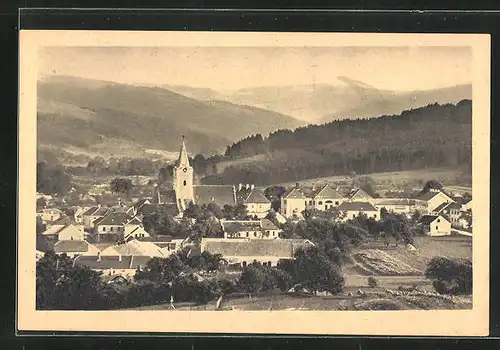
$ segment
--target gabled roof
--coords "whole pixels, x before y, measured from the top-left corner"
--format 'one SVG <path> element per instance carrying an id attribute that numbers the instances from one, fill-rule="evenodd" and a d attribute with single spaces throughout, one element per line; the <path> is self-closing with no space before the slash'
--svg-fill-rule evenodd
<path id="1" fill-rule="evenodd" d="M 421 194 L 415 199 L 423 201 L 428 201 L 436 196 L 440 194 L 442 194 L 446 196 L 451 200 L 453 200 L 453 198 L 449 195 L 444 192 L 445 191 L 439 190 L 441 191 L 429 191 Z"/>
<path id="2" fill-rule="evenodd" d="M 440 213 L 447 208 L 453 203 L 450 202 L 446 202 L 439 205 L 439 206 L 432 210 L 433 212 Z"/>
<path id="3" fill-rule="evenodd" d="M 261 220 L 261 226 L 263 230 L 279 230 L 279 229 L 273 222 L 268 219 L 265 218 Z"/>
<path id="4" fill-rule="evenodd" d="M 122 256 L 121 258 L 118 256 L 101 256 L 99 261 L 99 256 L 79 256 L 74 259 L 74 265 L 82 266 L 86 266 L 92 269 L 100 270 L 109 269 L 131 269 L 132 257 L 130 256 Z"/>
<path id="5" fill-rule="evenodd" d="M 131 219 L 130 215 L 129 215 L 125 213 L 114 213 L 112 212 L 107 215 L 101 219 L 96 220 L 95 225 L 123 225 Z"/>
<path id="6" fill-rule="evenodd" d="M 127 222 L 126 221 L 126 225 L 141 225 L 142 222 L 136 217 L 134 217 Z"/>
<path id="7" fill-rule="evenodd" d="M 126 243 L 118 244 L 112 246 L 107 248 L 101 252 L 101 256 L 112 256 L 119 255 L 123 256 L 136 255 L 152 257 L 162 257 L 164 256 L 159 246 L 158 246 L 151 242 L 147 242 L 134 239 Z"/>
<path id="8" fill-rule="evenodd" d="M 343 211 L 350 211 L 363 212 L 370 211 L 368 212 L 378 211 L 371 203 L 365 202 L 343 202 L 338 206 L 338 210 Z"/>
<path id="9" fill-rule="evenodd" d="M 288 199 L 307 199 L 307 198 L 302 191 L 298 188 L 293 188 L 293 189 L 286 193 L 283 197 L 283 198 Z"/>
<path id="10" fill-rule="evenodd" d="M 429 225 L 433 222 L 438 218 L 440 217 L 448 221 L 449 221 L 447 217 L 444 215 L 422 215 L 418 222 L 425 225 Z"/>
<path id="11" fill-rule="evenodd" d="M 225 257 L 263 257 L 267 256 L 277 258 L 292 258 L 294 253 L 297 249 L 312 245 L 308 240 L 293 240 L 289 239 L 273 240 L 252 240 L 248 241 L 217 239 L 209 239 L 203 238 L 201 245 L 203 251 L 207 251 L 213 254 L 221 254 Z"/>
<path id="12" fill-rule="evenodd" d="M 459 203 L 455 202 L 453 203 L 454 202 L 450 203 L 449 204 L 447 208 L 450 209 L 459 209 L 459 211 L 462 207 L 463 206 Z"/>
<path id="13" fill-rule="evenodd" d="M 343 197 L 338 193 L 336 189 L 333 188 L 327 184 L 325 184 L 319 191 L 315 196 L 314 199 L 339 199 Z"/>
<path id="14" fill-rule="evenodd" d="M 378 198 L 380 199 L 375 199 L 375 204 L 379 206 L 388 205 L 413 205 L 415 204 L 415 200 L 410 199 L 406 198 Z"/>
<path id="15" fill-rule="evenodd" d="M 233 205 L 236 203 L 236 199 L 235 190 L 233 186 L 221 185 L 201 185 L 197 186 L 193 186 L 194 198 L 195 203 L 198 205 L 214 203 L 222 207 L 226 204 Z"/>
<path id="16" fill-rule="evenodd" d="M 66 226 L 67 225 L 53 225 L 43 232 L 42 231 L 42 235 L 46 236 L 47 235 L 55 235 L 60 233 Z"/>
<path id="17" fill-rule="evenodd" d="M 92 207 L 91 207 L 85 211 L 85 212 L 80 215 L 84 216 L 90 216 L 100 208 L 98 206 L 94 206 Z"/>
<path id="18" fill-rule="evenodd" d="M 54 248 L 54 252 L 57 253 L 69 253 L 73 252 L 78 253 L 87 252 L 89 249 L 89 243 L 85 241 L 81 240 L 66 240 L 62 241 L 59 241 L 55 243 Z"/>
<path id="19" fill-rule="evenodd" d="M 352 190 L 345 196 L 348 198 L 352 200 L 352 199 L 359 198 L 373 198 L 363 190 L 360 188 L 356 188 Z"/>
<path id="20" fill-rule="evenodd" d="M 270 203 L 270 202 L 265 196 L 262 192 L 261 190 L 253 189 L 249 194 L 245 200 L 245 204 L 250 203 Z"/>
<path id="21" fill-rule="evenodd" d="M 104 216 L 111 210 L 107 207 L 99 207 L 93 214 L 92 212 L 92 216 Z"/>
<path id="22" fill-rule="evenodd" d="M 261 230 L 261 222 L 259 221 L 249 221 L 237 220 L 239 221 L 233 220 L 229 220 L 227 221 L 221 221 L 221 223 L 222 227 L 225 232 L 233 233 L 245 231 L 252 231 Z"/>
<path id="23" fill-rule="evenodd" d="M 137 210 L 143 206 L 147 202 L 151 203 L 150 202 L 149 199 L 141 199 L 139 200 L 133 204 L 133 208 L 136 210 Z"/>

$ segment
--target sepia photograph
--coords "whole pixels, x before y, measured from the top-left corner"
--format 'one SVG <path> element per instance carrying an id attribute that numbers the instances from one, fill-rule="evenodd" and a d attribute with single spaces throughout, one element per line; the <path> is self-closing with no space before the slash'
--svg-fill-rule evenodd
<path id="1" fill-rule="evenodd" d="M 486 335 L 488 328 L 490 42 L 487 35 L 457 34 L 249 33 L 156 32 L 21 31 L 18 269 L 18 327 L 27 330 L 128 331 L 232 333 Z"/>

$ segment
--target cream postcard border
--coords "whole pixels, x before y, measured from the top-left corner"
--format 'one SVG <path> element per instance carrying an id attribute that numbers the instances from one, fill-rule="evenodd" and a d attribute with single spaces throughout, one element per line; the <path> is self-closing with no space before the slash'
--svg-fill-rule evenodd
<path id="1" fill-rule="evenodd" d="M 42 31 L 20 30 L 20 56 L 19 152 L 18 204 L 17 327 L 18 331 L 91 331 L 162 332 L 303 334 L 398 335 L 485 336 L 489 331 L 489 269 L 490 115 L 490 36 L 486 34 L 408 34 L 326 33 L 216 32 L 66 31 Z M 363 46 L 367 47 L 450 46 L 470 46 L 473 54 L 473 196 L 474 200 L 473 277 L 473 310 L 391 311 L 196 311 L 74 311 L 36 311 L 35 306 L 35 248 L 36 174 L 36 151 L 37 53 L 39 48 L 45 46 L 67 46 L 178 47 L 292 47 Z"/>

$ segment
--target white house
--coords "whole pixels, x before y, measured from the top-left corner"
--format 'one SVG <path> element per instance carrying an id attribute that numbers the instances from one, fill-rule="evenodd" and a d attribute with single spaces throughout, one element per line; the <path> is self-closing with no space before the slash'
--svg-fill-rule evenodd
<path id="1" fill-rule="evenodd" d="M 419 224 L 423 227 L 426 234 L 430 236 L 446 236 L 451 235 L 451 222 L 442 215 L 424 215 L 419 219 Z"/>
<path id="2" fill-rule="evenodd" d="M 310 209 L 323 210 L 325 211 L 338 206 L 344 201 L 344 198 L 340 195 L 336 189 L 325 183 L 318 191 L 314 186 L 310 192 L 312 192 L 307 202 L 306 209 Z"/>
<path id="3" fill-rule="evenodd" d="M 260 190 L 253 188 L 247 197 L 243 202 L 246 206 L 248 211 L 248 215 L 252 216 L 256 216 L 259 218 L 265 218 L 271 209 L 271 201 L 268 200 Z"/>
<path id="4" fill-rule="evenodd" d="M 221 220 L 221 224 L 224 234 L 224 238 L 230 238 L 265 239 L 279 239 L 279 233 L 282 231 L 268 219 L 262 219 L 260 220 Z"/>
<path id="5" fill-rule="evenodd" d="M 276 266 L 280 260 L 286 260 L 293 259 L 295 252 L 300 248 L 308 247 L 314 244 L 308 240 L 302 239 L 297 240 L 293 239 L 269 240 L 226 239 L 218 238 L 203 238 L 201 244 L 201 252 L 207 251 L 213 254 L 221 254 L 228 264 L 233 265 L 235 264 L 244 267 L 254 262 L 258 262 L 264 265 L 271 266 Z"/>
<path id="6" fill-rule="evenodd" d="M 55 208 L 52 208 L 48 209 L 42 209 L 41 211 L 37 212 L 37 216 L 41 218 L 42 222 L 45 224 L 53 222 L 58 220 L 64 215 L 62 211 L 59 209 Z"/>
<path id="7" fill-rule="evenodd" d="M 375 206 L 368 202 L 352 202 L 348 201 L 342 203 L 338 208 L 340 211 L 345 213 L 344 220 L 350 220 L 356 218 L 360 214 L 365 214 L 368 218 L 372 218 L 376 220 L 380 220 L 380 210 L 375 207 Z"/>
<path id="8" fill-rule="evenodd" d="M 125 235 L 125 225 L 132 220 L 132 217 L 125 213 L 119 213 L 111 212 L 104 217 L 98 220 L 94 223 L 95 229 L 94 235 L 97 243 L 104 242 L 116 242 L 124 239 Z"/>
<path id="9" fill-rule="evenodd" d="M 367 193 L 363 190 L 359 188 L 354 188 L 347 194 L 345 198 L 347 201 L 354 202 L 367 202 L 372 203 L 374 199 L 374 198 Z"/>
<path id="10" fill-rule="evenodd" d="M 281 199 L 281 214 L 287 218 L 290 218 L 294 216 L 301 217 L 303 212 L 306 208 L 309 199 L 305 196 L 303 192 L 297 186 L 291 190 L 284 195 Z"/>
<path id="11" fill-rule="evenodd" d="M 455 201 L 451 197 L 442 191 L 437 189 L 431 189 L 427 192 L 422 194 L 415 199 L 416 203 L 416 209 L 423 213 L 430 214 L 437 208 L 442 205 L 446 203 L 452 203 Z"/>
<path id="12" fill-rule="evenodd" d="M 99 249 L 87 242 L 83 240 L 60 240 L 54 244 L 54 252 L 57 254 L 65 254 L 71 257 L 82 255 L 86 256 L 89 255 L 93 256 L 94 255 L 99 254 Z"/>
<path id="13" fill-rule="evenodd" d="M 41 234 L 46 240 L 51 241 L 57 241 L 72 240 L 79 241 L 84 240 L 84 232 L 71 224 L 65 224 L 63 225 L 54 225 L 50 227 L 45 231 Z"/>
<path id="14" fill-rule="evenodd" d="M 406 198 L 378 198 L 373 200 L 373 203 L 376 208 L 380 210 L 384 207 L 387 211 L 399 214 L 407 214 L 412 213 L 415 209 L 415 200 L 410 199 Z"/>

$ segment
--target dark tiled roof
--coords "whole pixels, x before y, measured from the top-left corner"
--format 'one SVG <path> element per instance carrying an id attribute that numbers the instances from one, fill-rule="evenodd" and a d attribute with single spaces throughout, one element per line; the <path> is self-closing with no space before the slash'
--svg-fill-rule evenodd
<path id="1" fill-rule="evenodd" d="M 166 235 L 161 235 L 157 236 L 145 237 L 140 237 L 134 238 L 139 241 L 140 241 L 156 243 L 165 242 L 171 242 L 173 238 L 172 236 Z"/>
<path id="2" fill-rule="evenodd" d="M 199 205 L 211 203 L 215 203 L 222 207 L 226 204 L 233 205 L 236 203 L 235 191 L 233 186 L 217 185 L 202 185 L 198 186 L 193 186 L 194 195 L 195 203 Z"/>
<path id="3" fill-rule="evenodd" d="M 213 254 L 221 254 L 224 256 L 239 256 L 243 257 L 248 256 L 248 257 L 255 256 L 271 256 L 276 257 L 291 258 L 293 253 L 293 243 L 289 242 L 286 240 L 261 240 L 239 241 L 217 240 L 207 240 L 202 243 L 203 251 L 207 251 Z"/>
<path id="4" fill-rule="evenodd" d="M 261 222 L 259 221 L 223 221 L 221 223 L 224 231 L 227 232 L 234 233 L 244 231 L 252 231 L 261 230 Z"/>
<path id="5" fill-rule="evenodd" d="M 83 216 L 89 216 L 91 215 L 99 209 L 99 207 L 95 206 L 90 208 L 81 215 Z"/>
<path id="6" fill-rule="evenodd" d="M 458 203 L 454 202 L 456 203 L 453 203 L 449 204 L 448 209 L 461 209 L 462 207 L 462 205 Z"/>
<path id="7" fill-rule="evenodd" d="M 436 215 L 424 215 L 419 219 L 419 223 L 426 225 L 428 225 L 432 223 L 438 216 Z"/>
<path id="8" fill-rule="evenodd" d="M 445 209 L 450 206 L 451 203 L 443 203 L 441 204 L 433 210 L 431 211 L 439 213 Z"/>
<path id="9" fill-rule="evenodd" d="M 148 256 L 132 256 L 131 264 L 131 268 L 136 269 L 140 266 L 141 267 L 145 267 L 150 260 L 152 258 Z"/>
<path id="10" fill-rule="evenodd" d="M 57 253 L 81 252 L 87 252 L 89 248 L 89 244 L 85 241 L 73 240 L 66 240 L 62 241 L 59 241 L 55 243 L 54 248 L 54 252 Z"/>
<path id="11" fill-rule="evenodd" d="M 414 205 L 416 201 L 405 198 L 384 198 L 380 199 L 376 199 L 376 204 L 380 206 L 387 205 Z"/>
<path id="12" fill-rule="evenodd" d="M 95 256 L 78 256 L 74 261 L 74 265 L 86 266 L 92 269 L 131 269 L 132 256 L 122 256 L 120 262 L 120 257 L 116 256 L 101 256 L 99 261 L 99 257 Z"/>
<path id="13" fill-rule="evenodd" d="M 252 190 L 249 188 L 243 187 L 239 190 L 235 190 L 238 203 L 242 203 L 245 202 L 245 201 L 251 192 Z"/>
<path id="14" fill-rule="evenodd" d="M 341 211 L 356 211 L 360 212 L 367 211 L 378 211 L 373 205 L 367 202 L 342 202 L 337 208 Z"/>
<path id="15" fill-rule="evenodd" d="M 94 216 L 104 216 L 111 210 L 107 207 L 100 207 L 93 213 L 91 214 Z"/>
<path id="16" fill-rule="evenodd" d="M 262 219 L 261 221 L 261 225 L 262 229 L 267 230 L 279 230 L 279 228 L 272 222 L 268 219 Z"/>
<path id="17" fill-rule="evenodd" d="M 270 202 L 260 190 L 254 189 L 253 189 L 245 200 L 245 203 L 270 203 Z"/>
<path id="18" fill-rule="evenodd" d="M 96 222 L 97 225 L 123 225 L 132 218 L 129 215 L 125 213 L 110 213 L 103 218 Z"/>
<path id="19" fill-rule="evenodd" d="M 130 225 L 139 225 L 141 224 L 141 220 L 140 220 L 136 217 L 134 217 L 125 224 Z"/>
<path id="20" fill-rule="evenodd" d="M 423 193 L 419 195 L 416 199 L 423 201 L 428 201 L 434 197 L 441 192 L 437 192 L 429 191 L 424 193 Z"/>

